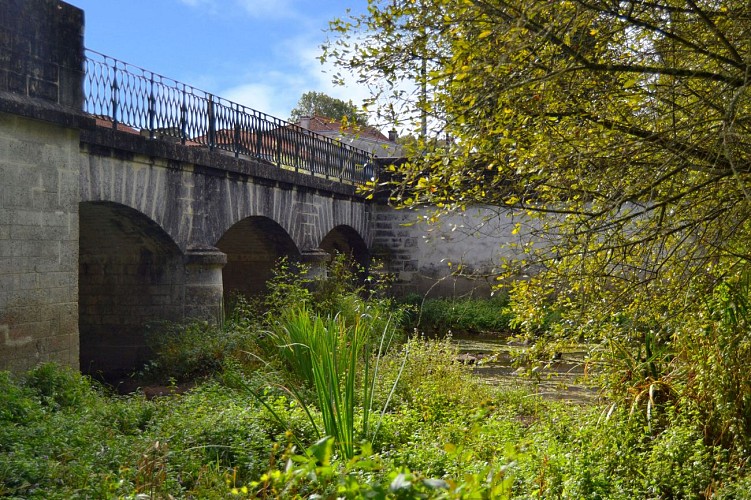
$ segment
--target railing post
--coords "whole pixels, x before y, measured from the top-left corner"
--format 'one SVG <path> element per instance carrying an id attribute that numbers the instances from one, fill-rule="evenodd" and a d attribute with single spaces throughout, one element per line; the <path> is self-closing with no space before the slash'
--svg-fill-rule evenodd
<path id="1" fill-rule="evenodd" d="M 332 163 L 331 158 L 331 151 L 332 143 L 327 141 L 326 148 L 325 161 L 324 165 L 325 171 L 324 173 L 327 180 L 330 176 Z"/>
<path id="2" fill-rule="evenodd" d="M 155 139 L 155 118 L 156 112 L 155 107 L 154 84 L 154 75 L 155 74 L 151 73 L 150 84 L 150 92 L 148 105 L 149 121 L 149 135 L 150 139 Z"/>
<path id="3" fill-rule="evenodd" d="M 118 118 L 117 116 L 119 87 L 117 81 L 117 67 L 115 62 L 113 69 L 112 97 L 112 128 L 117 129 Z"/>
<path id="4" fill-rule="evenodd" d="M 294 142 L 295 149 L 294 158 L 294 167 L 296 172 L 299 171 L 299 166 L 301 162 L 301 146 L 304 145 L 305 133 L 299 130 L 295 130 L 296 139 Z"/>
<path id="5" fill-rule="evenodd" d="M 208 94 L 207 110 L 208 112 L 208 130 L 209 150 L 213 150 L 215 148 L 216 140 L 216 131 L 215 114 L 213 96 L 212 94 Z"/>
<path id="6" fill-rule="evenodd" d="M 182 96 L 180 112 L 181 112 L 180 123 L 181 130 L 180 133 L 181 144 L 186 144 L 187 136 L 187 115 L 186 94 L 185 87 L 183 84 L 182 91 Z"/>
<path id="7" fill-rule="evenodd" d="M 239 158 L 239 155 L 241 143 L 241 137 L 240 114 L 239 105 L 234 104 L 235 109 L 234 118 L 235 116 L 234 133 L 234 138 L 233 136 L 235 158 Z"/>
<path id="8" fill-rule="evenodd" d="M 300 168 L 305 168 L 307 163 L 309 169 L 310 164 L 312 155 L 312 149 L 310 143 L 310 133 L 306 131 L 302 137 L 300 160 L 296 166 L 296 172 L 299 172 Z"/>
<path id="9" fill-rule="evenodd" d="M 282 161 L 282 146 L 284 130 L 279 128 L 276 136 L 276 146 L 277 152 L 276 163 L 278 167 L 281 167 Z"/>

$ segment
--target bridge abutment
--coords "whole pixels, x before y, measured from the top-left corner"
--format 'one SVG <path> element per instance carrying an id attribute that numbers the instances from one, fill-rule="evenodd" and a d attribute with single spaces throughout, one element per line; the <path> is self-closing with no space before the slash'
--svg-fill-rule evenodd
<path id="1" fill-rule="evenodd" d="M 52 361 L 78 367 L 78 307 L 76 298 L 78 289 L 78 133 L 74 130 L 58 127 L 41 121 L 0 113 L 0 369 L 25 370 L 40 362 Z"/>
<path id="2" fill-rule="evenodd" d="M 77 292 L 78 274 L 79 128 L 82 122 L 83 88 L 83 11 L 57 0 L 24 0 L 1 3 L 0 30 L 0 163 L 0 369 L 24 370 L 40 362 L 53 361 L 77 368 L 79 352 Z"/>

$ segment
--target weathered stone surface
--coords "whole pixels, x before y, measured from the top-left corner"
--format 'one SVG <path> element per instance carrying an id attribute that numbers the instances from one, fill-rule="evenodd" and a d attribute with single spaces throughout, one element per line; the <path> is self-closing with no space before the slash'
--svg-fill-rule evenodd
<path id="1" fill-rule="evenodd" d="M 78 179 L 76 175 L 79 162 L 79 140 L 77 131 L 41 121 L 0 113 L 0 287 L 3 291 L 0 295 L 0 369 L 26 369 L 39 362 L 53 361 L 78 366 L 78 309 L 70 305 L 77 303 L 78 283 Z"/>
<path id="2" fill-rule="evenodd" d="M 0 59 L 0 91 L 6 91 L 57 104 L 67 108 L 81 110 L 83 106 L 83 68 L 84 56 L 83 33 L 83 11 L 59 0 L 31 0 L 17 1 L 3 0 L 0 4 L 3 19 L 0 23 L 0 41 L 3 55 Z"/>

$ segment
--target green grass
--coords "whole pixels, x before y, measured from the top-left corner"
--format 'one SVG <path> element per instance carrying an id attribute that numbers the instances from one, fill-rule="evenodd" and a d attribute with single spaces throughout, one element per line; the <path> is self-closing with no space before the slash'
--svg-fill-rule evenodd
<path id="1" fill-rule="evenodd" d="M 751 482 L 740 464 L 733 465 L 721 448 L 706 445 L 692 415 L 676 411 L 662 417 L 671 423 L 659 432 L 650 431 L 643 415 L 618 409 L 605 419 L 604 408 L 568 405 L 542 400 L 525 391 L 489 387 L 475 378 L 468 367 L 452 361 L 455 347 L 448 341 L 415 338 L 384 356 L 372 398 L 377 405 L 387 399 L 396 380 L 389 410 L 383 414 L 378 435 L 370 444 L 359 444 L 349 458 L 333 439 L 321 439 L 299 402 L 259 373 L 228 367 L 263 398 L 263 403 L 235 385 L 218 380 L 204 382 L 187 394 L 147 400 L 140 396 L 112 396 L 87 378 L 53 365 L 44 365 L 21 378 L 0 375 L 0 495 L 21 498 L 129 498 L 141 493 L 153 497 L 232 497 L 287 498 L 317 494 L 325 497 L 428 498 L 701 498 L 705 490 L 727 498 L 744 498 L 742 486 Z M 324 414 L 312 404 L 310 414 L 320 424 Z M 363 408 L 356 406 L 352 419 L 361 423 Z M 409 361 L 400 368 L 405 351 Z"/>
<path id="2" fill-rule="evenodd" d="M 0 496 L 14 498 L 257 498 L 515 498 L 750 498 L 751 475 L 736 448 L 713 439 L 706 409 L 728 411 L 726 407 L 684 405 L 679 397 L 647 407 L 650 411 L 632 411 L 628 405 L 574 405 L 543 400 L 523 388 L 491 387 L 474 376 L 471 367 L 457 362 L 457 347 L 448 339 L 428 339 L 416 336 L 390 345 L 389 302 L 381 299 L 369 300 L 340 283 L 315 306 L 293 277 L 286 277 L 280 290 L 306 300 L 259 315 L 252 305 L 240 301 L 221 327 L 204 323 L 171 327 L 158 344 L 150 375 L 197 381 L 189 393 L 148 400 L 141 395 L 117 396 L 80 374 L 48 363 L 16 378 L 0 371 Z M 732 318 L 717 326 L 727 329 L 728 346 L 741 345 L 746 322 Z M 661 358 L 637 352 L 631 370 L 646 368 L 653 377 Z M 500 311 L 503 303 L 486 302 L 463 310 Z"/>

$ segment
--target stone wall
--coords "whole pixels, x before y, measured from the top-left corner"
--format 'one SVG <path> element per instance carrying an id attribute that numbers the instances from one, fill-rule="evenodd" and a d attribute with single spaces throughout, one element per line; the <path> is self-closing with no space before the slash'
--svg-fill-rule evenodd
<path id="1" fill-rule="evenodd" d="M 393 274 L 395 281 L 394 293 L 401 295 L 412 293 L 434 296 L 488 295 L 497 283 L 496 278 L 504 258 L 518 258 L 522 251 L 513 245 L 522 241 L 535 224 L 529 218 L 504 208 L 486 206 L 482 207 L 469 207 L 466 211 L 444 216 L 431 223 L 432 210 L 428 208 L 398 210 L 385 205 L 378 205 L 375 215 L 375 237 L 373 247 L 373 255 L 383 262 L 387 271 Z M 519 231 L 515 231 L 516 223 L 520 223 Z"/>
<path id="2" fill-rule="evenodd" d="M 78 132 L 41 121 L 0 113 L 0 369 L 24 369 L 44 361 L 54 361 L 78 367 L 78 206 L 79 190 L 78 167 L 80 159 Z"/>
<path id="3" fill-rule="evenodd" d="M 84 60 L 83 27 L 83 11 L 59 0 L 0 0 L 0 90 L 26 96 L 78 110 L 83 109 L 83 64 Z"/>
<path id="4" fill-rule="evenodd" d="M 83 14 L 81 10 L 56 0 L 0 0 L 0 369 L 23 370 L 43 361 L 54 361 L 78 367 L 78 252 L 79 146 L 83 99 Z"/>
<path id="5" fill-rule="evenodd" d="M 417 237 L 413 232 L 413 227 L 417 220 L 417 213 L 412 210 L 397 210 L 384 204 L 380 204 L 375 207 L 373 214 L 374 219 L 373 230 L 374 235 L 371 250 L 372 257 L 381 264 L 385 271 L 393 275 L 396 286 L 394 292 L 399 295 L 418 291 L 414 279 L 418 270 Z"/>

